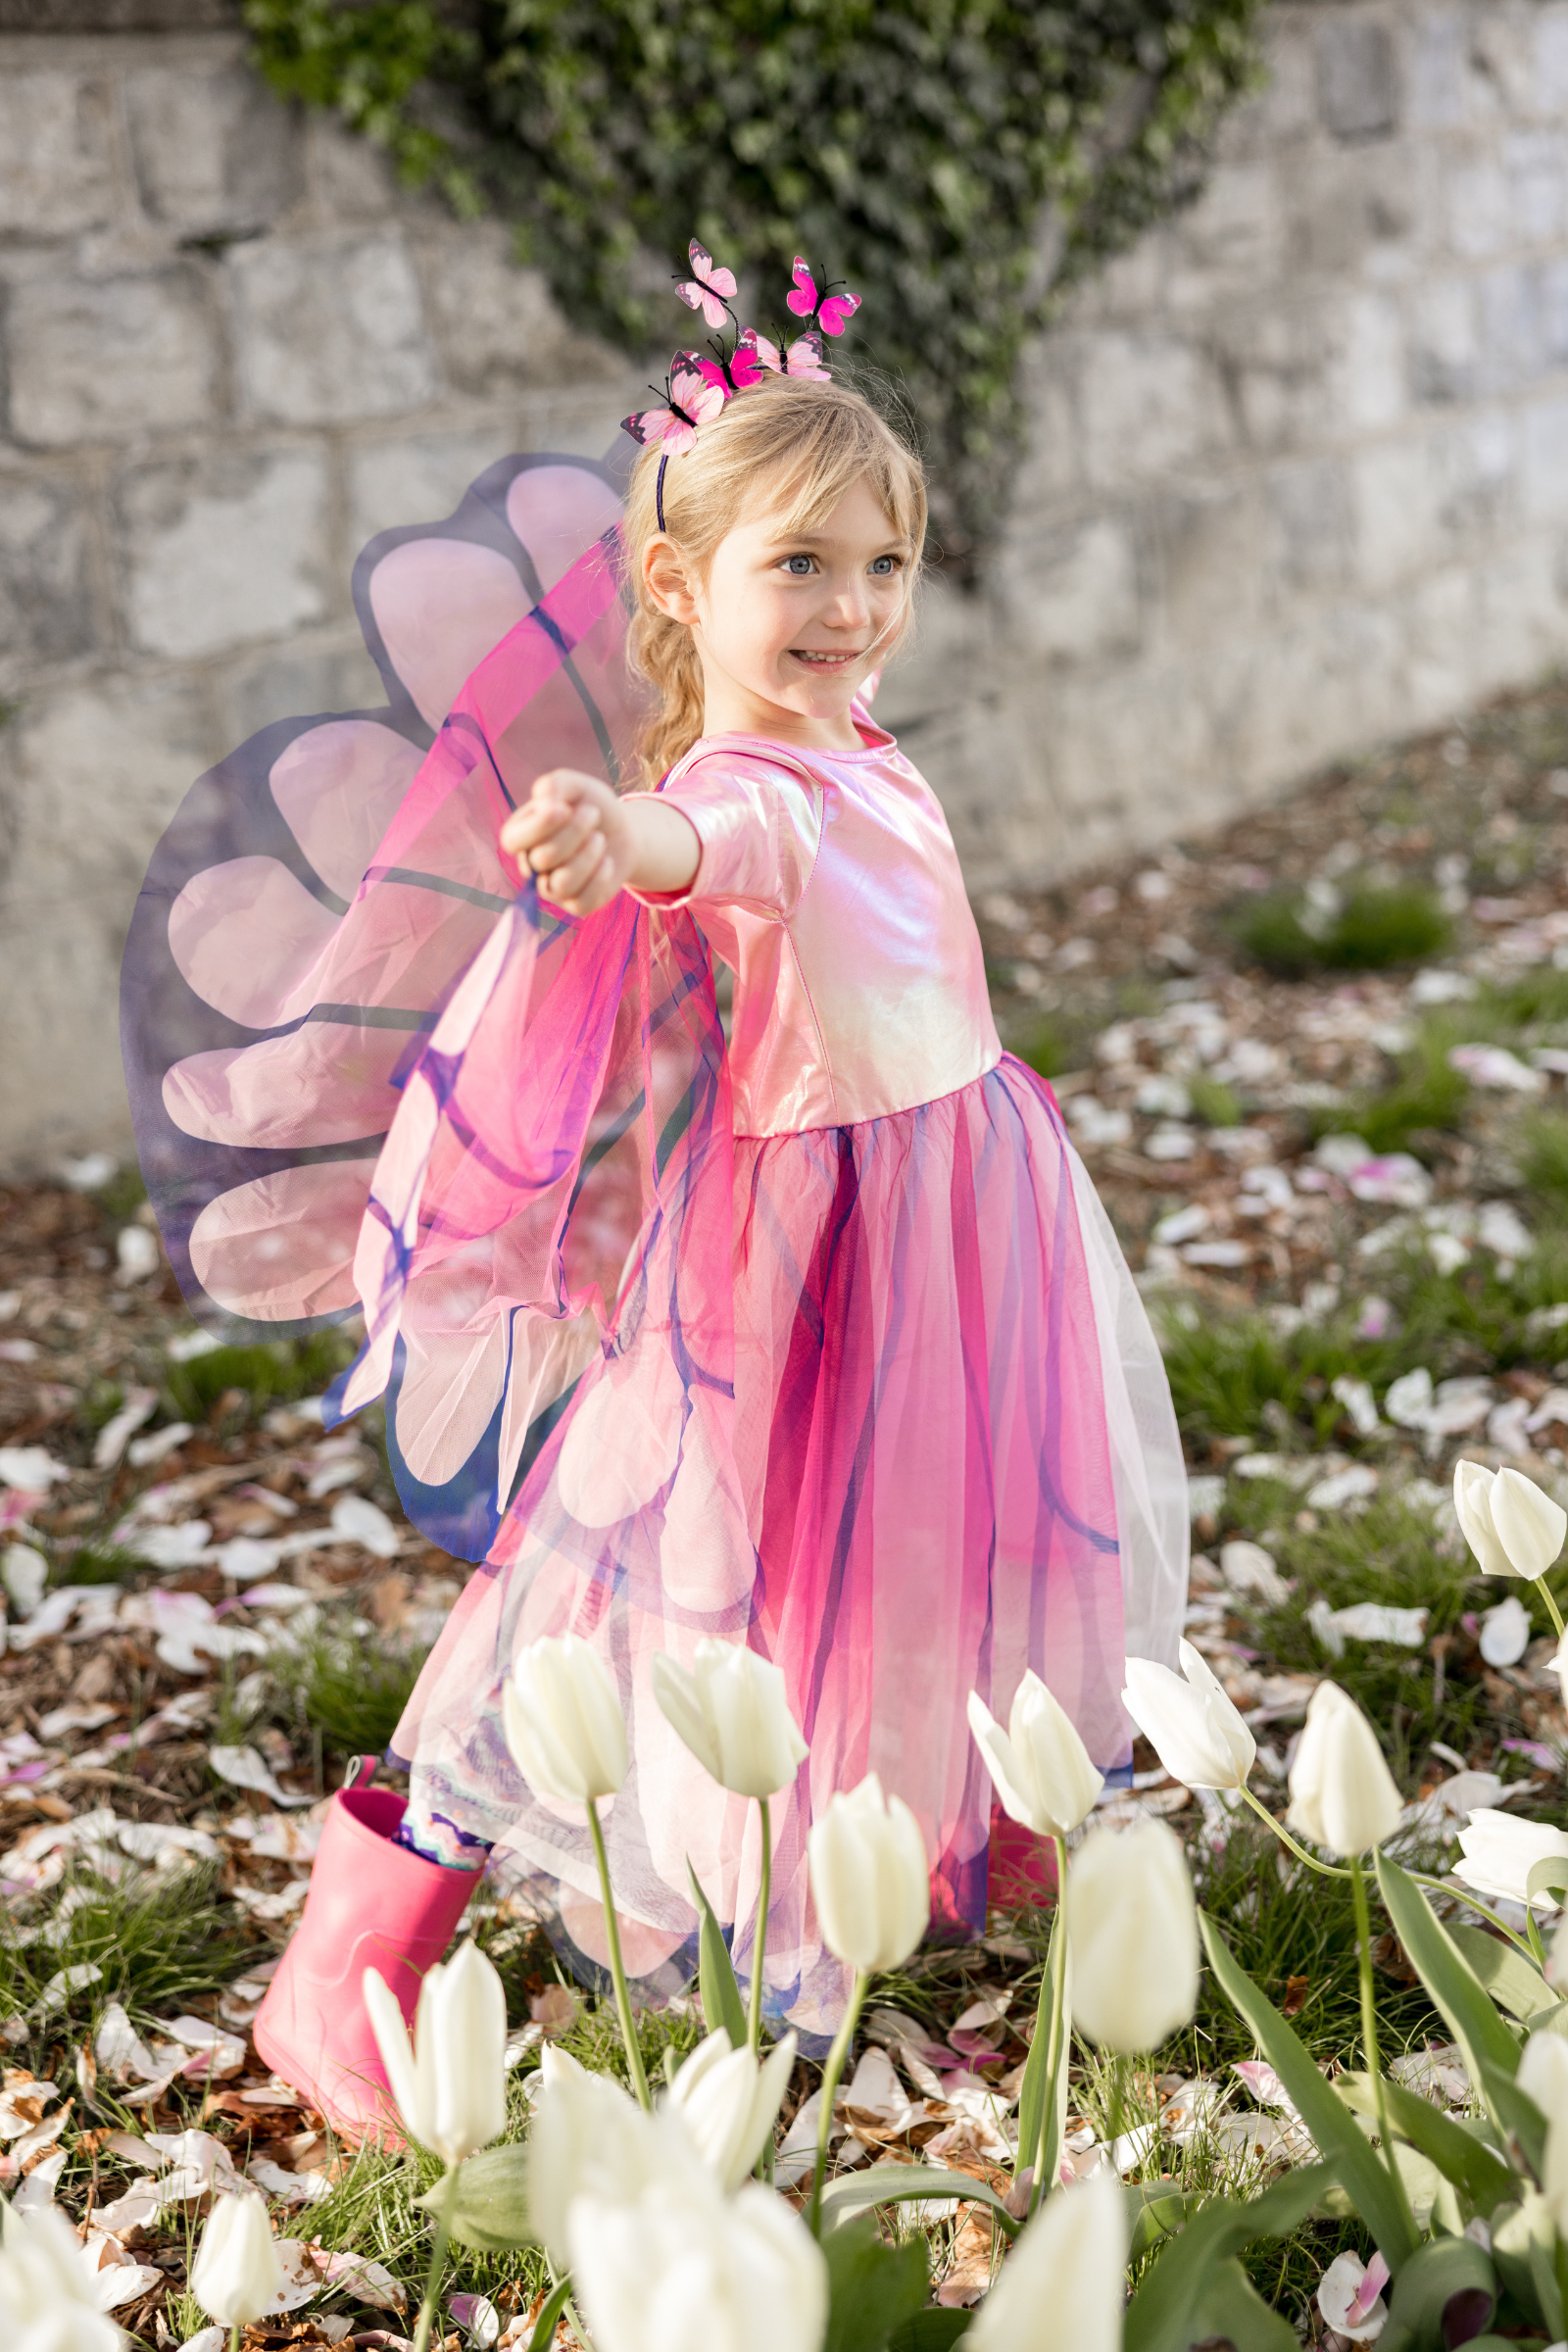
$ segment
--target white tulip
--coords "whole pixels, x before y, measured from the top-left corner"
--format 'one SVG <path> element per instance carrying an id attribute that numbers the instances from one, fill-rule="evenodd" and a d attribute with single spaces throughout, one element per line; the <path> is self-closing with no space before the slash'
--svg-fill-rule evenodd
<path id="1" fill-rule="evenodd" d="M 1122 1702 L 1172 1777 L 1191 1788 L 1243 1789 L 1256 1755 L 1255 1740 L 1206 1662 L 1191 1643 L 1182 1640 L 1178 1652 L 1184 1680 L 1154 1661 L 1130 1657 Z"/>
<path id="2" fill-rule="evenodd" d="M 1103 2166 L 1086 2180 L 1049 2198 L 1021 2233 L 966 2334 L 966 2344 L 975 2352 L 1121 2352 L 1128 2233 L 1122 2190 L 1110 2169 Z"/>
<path id="3" fill-rule="evenodd" d="M 1010 1817 L 1039 1836 L 1065 1837 L 1088 1816 L 1103 1785 L 1070 1717 L 1033 1670 L 1026 1672 L 1013 1698 L 1004 1734 L 977 1692 L 970 1692 L 967 1710 L 969 1727 L 1004 1806 Z"/>
<path id="4" fill-rule="evenodd" d="M 1314 1691 L 1289 1781 L 1292 1801 L 1290 1819 L 1301 1835 L 1330 1853 L 1341 1856 L 1357 1855 L 1383 1842 L 1398 1825 L 1403 1805 L 1369 1722 L 1354 1701 L 1336 1685 L 1324 1681 Z"/>
<path id="5" fill-rule="evenodd" d="M 1479 1894 L 1526 1903 L 1528 1875 L 1535 1862 L 1553 1857 L 1568 1859 L 1568 1837 L 1547 1825 L 1517 1818 L 1494 1808 L 1477 1807 L 1459 1833 L 1460 1858 L 1453 1864 L 1452 1877 Z M 1543 1890 L 1533 1900 L 1540 1909 L 1556 1909 L 1559 1898 Z"/>
<path id="6" fill-rule="evenodd" d="M 222 2194 L 212 2209 L 189 2276 L 190 2292 L 213 2321 L 228 2327 L 250 2323 L 266 2315 L 285 2284 L 264 2198 L 253 2192 Z"/>
<path id="7" fill-rule="evenodd" d="M 1506 1467 L 1497 1472 L 1490 1499 L 1494 1528 L 1515 1573 L 1534 1581 L 1546 1573 L 1558 1560 L 1568 1529 L 1568 1512 L 1523 1472 Z"/>
<path id="8" fill-rule="evenodd" d="M 584 2196 L 616 2203 L 632 2201 L 673 2171 L 699 2175 L 704 2169 L 690 2136 L 666 2114 L 649 2115 L 612 2079 L 588 2072 L 564 2052 L 547 2042 L 541 2055 L 542 2088 L 534 2100 L 528 2140 L 527 2198 L 529 2225 L 561 2270 L 570 2267 L 568 2212 Z"/>
<path id="9" fill-rule="evenodd" d="M 929 1921 L 929 1867 L 919 1826 L 908 1806 L 896 1796 L 885 1800 L 878 1777 L 872 1772 L 852 1793 L 835 1793 L 808 1835 L 808 1870 L 821 1935 L 830 1951 L 860 1973 L 874 1973 L 900 1966 L 918 1946 Z"/>
<path id="10" fill-rule="evenodd" d="M 1555 2230 L 1568 2236 L 1568 2043 L 1558 2034 L 1541 2030 L 1530 2036 L 1522 2053 L 1516 2079 L 1519 2088 L 1529 2096 L 1546 2120 L 1547 2128 L 1541 2185 Z"/>
<path id="11" fill-rule="evenodd" d="M 796 2049 L 796 2034 L 788 2033 L 760 2065 L 747 2047 L 735 2048 L 723 2028 L 707 2037 L 679 2068 L 662 2106 L 678 2117 L 708 2166 L 726 2191 L 737 2190 L 753 2170 L 774 2125 L 791 2075 Z"/>
<path id="12" fill-rule="evenodd" d="M 1199 1982 L 1199 1936 L 1194 1890 L 1179 1839 L 1163 1822 L 1146 1820 L 1121 1831 L 1092 1830 L 1072 1861 L 1065 1913 L 1075 2024 L 1102 2047 L 1123 2055 L 1149 2052 L 1194 2017 Z"/>
<path id="13" fill-rule="evenodd" d="M 8 2324 L 14 2352 L 119 2352 L 126 2340 L 120 2327 L 98 2308 L 93 2275 L 74 2230 L 55 2207 L 19 2214 L 0 2203 L 0 2310 Z"/>
<path id="14" fill-rule="evenodd" d="M 727 2200 L 710 2180 L 697 2184 L 679 2176 L 651 2184 L 633 2203 L 581 2195 L 570 2206 L 567 2228 L 572 2277 L 598 2352 L 672 2352 L 673 2347 L 701 2346 L 703 2352 L 819 2352 L 827 2320 L 827 2271 L 822 2253 L 799 2216 L 772 2190 L 753 2182 Z"/>
<path id="15" fill-rule="evenodd" d="M 544 1795 L 587 1803 L 619 1790 L 625 1779 L 629 1760 L 626 1728 L 615 1689 L 597 1650 L 579 1636 L 540 1639 L 520 1650 L 503 1692 L 504 1731 L 514 1758 L 529 1786 Z"/>
<path id="16" fill-rule="evenodd" d="M 1561 1997 L 1568 1993 L 1568 1908 L 1565 1908 L 1558 1921 L 1546 1958 L 1544 1972 L 1545 1980 Z"/>
<path id="17" fill-rule="evenodd" d="M 1490 1502 L 1494 1474 L 1482 1465 L 1462 1459 L 1455 1465 L 1452 1499 L 1462 1535 L 1485 1574 L 1510 1574 L 1514 1571 L 1494 1527 Z"/>
<path id="18" fill-rule="evenodd" d="M 409 2135 L 452 2166 L 499 2136 L 506 2123 L 505 2048 L 507 2034 L 504 1990 L 495 1968 L 469 1939 L 451 1962 L 430 1967 L 420 1987 L 413 2049 L 397 1999 L 376 1971 L 368 1968 L 363 1979 L 364 1998 L 396 2102 Z"/>
<path id="19" fill-rule="evenodd" d="M 653 1690 L 660 1708 L 683 1741 L 715 1782 L 737 1794 L 761 1800 L 792 1785 L 808 1749 L 789 1710 L 783 1675 L 778 1666 L 740 1644 L 706 1639 L 698 1643 L 690 1673 L 665 1652 L 656 1653 L 652 1663 Z"/>
<path id="20" fill-rule="evenodd" d="M 1483 1570 L 1488 1574 L 1517 1576 L 1533 1581 L 1544 1574 L 1558 1559 L 1568 1528 L 1568 1513 L 1528 1477 L 1511 1467 L 1494 1472 L 1471 1461 L 1460 1461 L 1455 1467 L 1453 1498 L 1462 1533 Z"/>

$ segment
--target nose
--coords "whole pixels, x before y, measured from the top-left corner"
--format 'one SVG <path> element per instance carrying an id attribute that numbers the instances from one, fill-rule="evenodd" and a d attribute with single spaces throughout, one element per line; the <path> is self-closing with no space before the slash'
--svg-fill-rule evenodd
<path id="1" fill-rule="evenodd" d="M 869 624 L 871 616 L 870 604 L 863 580 L 856 575 L 837 584 L 825 616 L 828 625 L 843 628 L 862 628 Z"/>

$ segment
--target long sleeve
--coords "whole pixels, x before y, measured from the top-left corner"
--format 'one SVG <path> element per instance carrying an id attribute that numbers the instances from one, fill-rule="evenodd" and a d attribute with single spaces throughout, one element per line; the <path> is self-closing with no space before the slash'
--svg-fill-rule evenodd
<path id="1" fill-rule="evenodd" d="M 701 859 L 688 890 L 678 894 L 634 893 L 647 905 L 664 908 L 713 902 L 736 905 L 761 915 L 787 921 L 799 906 L 815 862 L 822 833 L 822 787 L 802 773 L 754 755 L 706 754 L 664 787 L 660 797 L 680 810 L 698 835 Z"/>

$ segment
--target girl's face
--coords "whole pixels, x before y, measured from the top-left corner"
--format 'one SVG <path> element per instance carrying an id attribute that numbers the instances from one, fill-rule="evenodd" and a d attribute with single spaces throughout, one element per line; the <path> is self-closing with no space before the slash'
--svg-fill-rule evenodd
<path id="1" fill-rule="evenodd" d="M 776 512 L 744 516 L 716 548 L 705 580 L 692 581 L 672 541 L 659 538 L 648 549 L 647 581 L 656 603 L 691 628 L 704 668 L 706 733 L 745 731 L 826 748 L 853 748 L 858 741 L 849 708 L 870 672 L 885 662 L 902 626 L 907 598 L 910 551 L 890 521 L 870 482 L 864 476 L 853 485 L 823 521 L 808 532 L 791 532 Z"/>

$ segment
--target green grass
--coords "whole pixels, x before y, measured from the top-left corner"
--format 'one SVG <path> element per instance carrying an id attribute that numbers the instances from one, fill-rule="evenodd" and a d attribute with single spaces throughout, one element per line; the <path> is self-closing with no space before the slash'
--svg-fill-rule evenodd
<path id="1" fill-rule="evenodd" d="M 1187 1080 L 1193 1117 L 1200 1124 L 1213 1129 L 1235 1128 L 1243 1123 L 1242 1102 L 1230 1087 L 1205 1072 L 1198 1072 Z"/>
<path id="2" fill-rule="evenodd" d="M 30 2011 L 56 1973 L 94 1964 L 103 1974 L 35 2024 L 28 2040 L 13 2047 L 12 2064 L 29 2052 L 40 2066 L 51 2044 L 81 2041 L 94 2016 L 111 2000 L 122 2001 L 133 2020 L 145 2026 L 216 1991 L 242 1970 L 254 1947 L 243 1937 L 234 1908 L 220 1899 L 216 1865 L 202 1864 L 160 1875 L 126 1861 L 122 1883 L 113 1887 L 85 1868 L 68 1872 L 57 1887 L 20 1918 L 14 1905 L 0 1921 L 0 2017 Z M 59 1943 L 21 1942 L 20 1936 L 57 1916 L 68 1896 L 75 1903 Z"/>
<path id="3" fill-rule="evenodd" d="M 297 1713 L 320 1738 L 324 1751 L 333 1755 L 381 1754 L 390 1742 L 429 1651 L 373 1647 L 371 1638 L 325 1632 L 309 1639 L 299 1650 L 278 1649 L 268 1659 L 272 1676 L 292 1699 Z"/>
<path id="4" fill-rule="evenodd" d="M 1540 1111 L 1527 1116 L 1520 1124 L 1520 1169 L 1527 1189 L 1538 1200 L 1558 1216 L 1568 1215 L 1568 1115 L 1561 1111 Z"/>
<path id="5" fill-rule="evenodd" d="M 1415 961 L 1442 952 L 1451 936 L 1451 926 L 1434 893 L 1423 885 L 1360 883 L 1348 893 L 1337 914 L 1322 927 L 1302 919 L 1307 905 L 1299 893 L 1289 890 L 1266 891 L 1233 913 L 1228 929 L 1242 953 L 1277 976 L 1296 979 L 1323 969 L 1373 970 Z"/>
<path id="6" fill-rule="evenodd" d="M 234 1392 L 242 1394 L 248 1414 L 254 1417 L 273 1403 L 293 1401 L 304 1396 L 318 1394 L 353 1359 L 353 1342 L 338 1332 L 325 1332 L 301 1341 L 281 1341 L 244 1347 L 221 1347 L 182 1364 L 170 1364 L 165 1375 L 163 1403 L 169 1418 L 204 1423 L 222 1398 Z"/>

